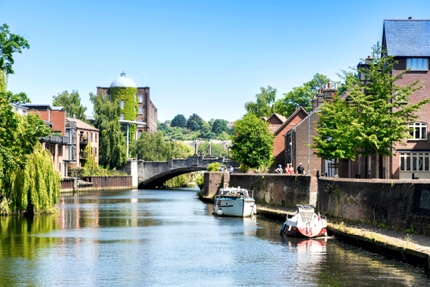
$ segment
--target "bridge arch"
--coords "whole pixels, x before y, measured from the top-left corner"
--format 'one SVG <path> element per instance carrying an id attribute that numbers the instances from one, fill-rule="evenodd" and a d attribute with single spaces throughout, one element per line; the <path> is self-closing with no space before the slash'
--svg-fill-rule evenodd
<path id="1" fill-rule="evenodd" d="M 206 157 L 194 155 L 184 159 L 168 159 L 168 161 L 155 161 L 133 160 L 129 160 L 127 164 L 120 169 L 124 171 L 132 176 L 133 186 L 137 186 L 139 189 L 154 188 L 162 188 L 165 181 L 179 175 L 190 172 L 206 170 L 209 164 L 216 162 L 218 162 L 227 166 L 231 165 L 237 167 L 240 165 L 236 162 L 230 161 L 223 158 L 213 157 Z"/>
<path id="2" fill-rule="evenodd" d="M 197 171 L 203 171 L 207 169 L 207 167 L 200 167 L 197 166 L 193 167 L 186 167 L 173 169 L 157 174 L 150 178 L 139 183 L 138 188 L 141 189 L 148 189 L 163 188 L 166 181 L 182 174 L 184 174 Z"/>

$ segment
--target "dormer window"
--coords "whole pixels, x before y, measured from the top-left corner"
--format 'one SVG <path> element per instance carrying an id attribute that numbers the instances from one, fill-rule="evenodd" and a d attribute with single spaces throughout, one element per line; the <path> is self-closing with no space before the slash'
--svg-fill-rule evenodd
<path id="1" fill-rule="evenodd" d="M 409 131 L 411 138 L 410 136 L 409 140 L 426 140 L 427 138 L 427 124 L 422 122 L 417 122 L 415 123 L 410 123 L 409 126 Z"/>
<path id="2" fill-rule="evenodd" d="M 409 69 L 413 71 L 427 71 L 429 66 L 428 65 L 428 58 L 407 58 L 407 69 Z"/>

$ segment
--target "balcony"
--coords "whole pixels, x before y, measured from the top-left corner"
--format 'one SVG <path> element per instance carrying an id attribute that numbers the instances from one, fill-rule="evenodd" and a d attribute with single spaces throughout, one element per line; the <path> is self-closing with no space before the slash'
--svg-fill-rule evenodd
<path id="1" fill-rule="evenodd" d="M 63 144 L 64 140 L 65 139 L 61 136 L 54 135 L 50 135 L 50 136 L 43 137 L 42 140 L 43 141 L 47 143 L 58 144 Z"/>

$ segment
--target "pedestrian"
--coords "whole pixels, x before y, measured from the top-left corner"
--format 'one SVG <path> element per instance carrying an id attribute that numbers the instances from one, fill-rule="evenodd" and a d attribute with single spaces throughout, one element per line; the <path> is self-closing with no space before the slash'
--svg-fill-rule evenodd
<path id="1" fill-rule="evenodd" d="M 294 174 L 294 169 L 292 165 L 292 163 L 290 163 L 289 172 L 289 174 Z"/>
<path id="2" fill-rule="evenodd" d="M 274 171 L 277 173 L 282 173 L 283 169 L 282 170 L 282 166 L 283 165 L 279 164 L 277 169 Z"/>
<path id="3" fill-rule="evenodd" d="M 302 163 L 299 163 L 299 167 L 298 165 L 297 170 L 298 174 L 303 175 L 304 170 L 304 166 L 303 168 Z"/>
<path id="4" fill-rule="evenodd" d="M 229 169 L 230 173 L 234 173 L 234 167 L 232 166 L 231 165 Z"/>

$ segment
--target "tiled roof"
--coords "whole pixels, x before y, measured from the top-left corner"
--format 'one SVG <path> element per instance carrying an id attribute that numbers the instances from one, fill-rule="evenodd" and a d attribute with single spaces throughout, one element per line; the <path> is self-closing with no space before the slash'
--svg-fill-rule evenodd
<path id="1" fill-rule="evenodd" d="M 417 57 L 421 57 L 430 56 L 430 20 L 420 20 L 409 19 L 405 20 L 384 20 L 383 31 L 383 48 L 387 50 L 388 54 L 394 56 Z"/>

